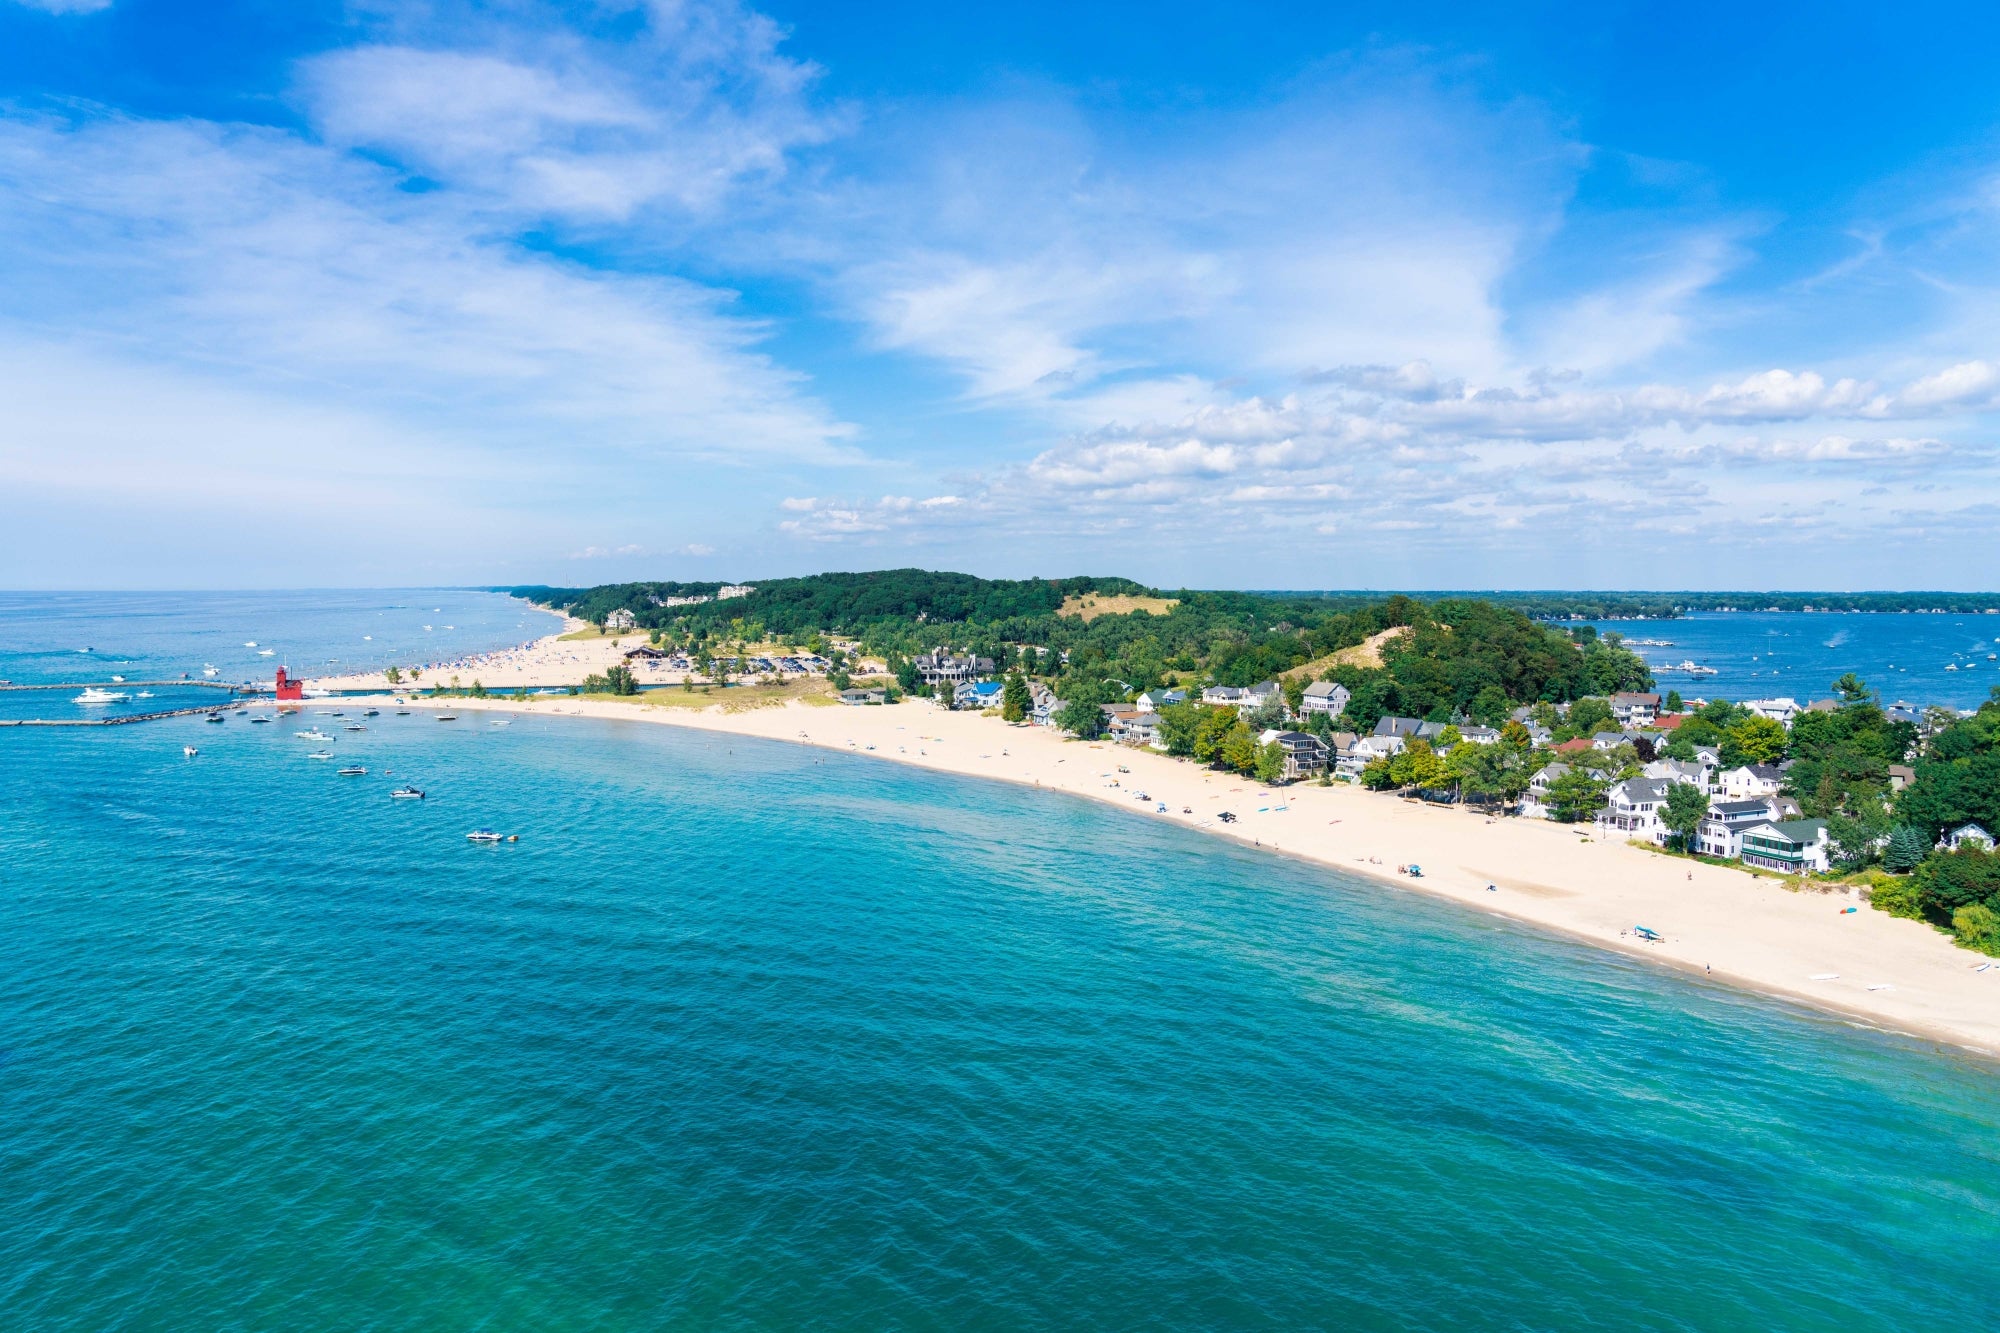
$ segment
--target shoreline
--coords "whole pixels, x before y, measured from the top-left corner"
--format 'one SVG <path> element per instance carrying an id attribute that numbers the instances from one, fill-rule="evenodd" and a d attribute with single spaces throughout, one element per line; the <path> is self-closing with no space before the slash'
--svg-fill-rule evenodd
<path id="1" fill-rule="evenodd" d="M 1779 880 L 1657 854 L 1620 842 L 1600 841 L 1571 826 L 1517 818 L 1491 819 L 1454 807 L 1425 806 L 1340 785 L 1273 788 L 1167 756 L 1108 743 L 1067 741 L 1049 731 L 912 702 L 890 706 L 809 705 L 799 701 L 738 711 L 564 697 L 534 699 L 396 698 L 385 692 L 374 700 L 417 709 L 583 717 L 674 726 L 845 751 L 957 775 L 997 779 L 1083 797 L 1404 890 L 1415 890 L 1743 990 L 1776 996 L 1868 1027 L 2000 1060 L 2000 966 L 1976 973 L 1985 960 L 1924 925 L 1875 911 L 1849 892 L 1787 891 Z M 1648 945 L 1630 933 L 1636 924 L 1660 931 L 1665 941 Z M 1419 880 L 1394 873 L 1406 861 L 1424 867 Z M 1233 825 L 1214 817 L 1222 809 L 1238 815 Z"/>

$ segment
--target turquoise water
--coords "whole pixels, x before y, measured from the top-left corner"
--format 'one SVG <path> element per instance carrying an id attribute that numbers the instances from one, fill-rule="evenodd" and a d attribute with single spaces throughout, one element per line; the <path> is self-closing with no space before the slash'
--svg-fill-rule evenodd
<path id="1" fill-rule="evenodd" d="M 332 747 L 370 775 L 341 780 L 285 725 L 173 723 L 0 736 L 0 1327 L 29 1330 L 1381 1328 L 1926 1329 L 1990 1326 L 1992 1265 L 2000 1253 L 2000 1099 L 1992 1070 L 1931 1048 L 1593 952 L 1486 917 L 1049 793 L 925 774 L 870 759 L 612 722 L 380 716 Z M 485 823 L 523 838 L 479 848 L 462 835 Z M 404 779 L 430 792 L 423 804 L 387 800 Z"/>
<path id="2" fill-rule="evenodd" d="M 1831 682 L 1849 670 L 1861 675 L 1888 702 L 1976 708 L 2000 682 L 2000 615 L 1740 613 L 1696 613 L 1675 620 L 1598 622 L 1599 631 L 1616 631 L 1631 639 L 1668 640 L 1672 646 L 1634 648 L 1655 667 L 1660 690 L 1679 689 L 1684 695 L 1733 699 L 1791 695 L 1801 702 L 1832 695 Z M 1687 660 L 1715 668 L 1719 675 L 1699 677 L 1657 670 Z"/>

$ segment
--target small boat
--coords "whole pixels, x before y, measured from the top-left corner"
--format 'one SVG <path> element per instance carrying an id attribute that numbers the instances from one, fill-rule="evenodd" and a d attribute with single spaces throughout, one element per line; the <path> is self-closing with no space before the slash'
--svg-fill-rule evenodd
<path id="1" fill-rule="evenodd" d="M 314 760 L 331 760 L 333 756 L 332 752 L 323 750 L 311 753 L 307 757 Z"/>
<path id="2" fill-rule="evenodd" d="M 154 697 L 152 691 L 139 691 L 134 697 L 138 699 L 146 699 Z"/>
<path id="3" fill-rule="evenodd" d="M 503 841 L 503 836 L 489 829 L 480 829 L 468 833 L 466 836 L 468 840 L 478 843 L 498 843 Z"/>
<path id="4" fill-rule="evenodd" d="M 266 717 L 254 717 L 249 720 L 251 725 L 266 725 L 271 723 L 273 719 Z"/>
<path id="5" fill-rule="evenodd" d="M 401 709 L 396 712 L 396 716 L 406 716 L 410 715 L 410 710 L 405 709 Z"/>
<path id="6" fill-rule="evenodd" d="M 458 720 L 456 715 L 444 714 L 439 714 L 436 719 L 441 722 L 446 722 Z"/>
<path id="7" fill-rule="evenodd" d="M 104 690 L 96 687 L 87 687 L 73 699 L 74 703 L 84 705 L 99 705 L 125 701 L 129 696 L 122 692 Z"/>
<path id="8" fill-rule="evenodd" d="M 124 683 L 126 678 L 121 675 L 114 674 L 110 679 L 115 683 Z"/>
<path id="9" fill-rule="evenodd" d="M 274 656 L 274 650 L 268 649 L 261 649 L 258 654 L 260 656 Z"/>
<path id="10" fill-rule="evenodd" d="M 195 757 L 199 752 L 196 746 L 190 745 L 184 745 L 183 750 L 184 757 Z"/>
<path id="11" fill-rule="evenodd" d="M 338 776 L 364 776 L 368 772 L 364 766 L 346 766 L 336 771 Z"/>
<path id="12" fill-rule="evenodd" d="M 392 800 L 424 800 L 424 794 L 421 790 L 406 786 L 394 790 L 390 795 Z"/>
<path id="13" fill-rule="evenodd" d="M 358 724 L 350 724 L 344 729 L 349 732 L 362 732 L 366 730 L 365 726 Z"/>
<path id="14" fill-rule="evenodd" d="M 206 719 L 207 723 L 222 723 L 226 720 L 224 714 L 217 712 L 213 712 L 208 715 Z"/>
<path id="15" fill-rule="evenodd" d="M 367 709 L 362 715 L 365 717 L 374 717 L 379 715 L 379 710 L 375 709 Z"/>
<path id="16" fill-rule="evenodd" d="M 243 646 L 247 648 L 254 648 L 258 647 L 258 643 L 255 641 L 246 641 Z"/>
<path id="17" fill-rule="evenodd" d="M 316 727 L 310 730 L 294 733 L 299 738 L 319 742 L 326 742 L 333 738 L 321 733 Z"/>
<path id="18" fill-rule="evenodd" d="M 214 677 L 219 674 L 218 669 L 212 663 L 204 666 L 203 675 L 206 677 Z"/>
<path id="19" fill-rule="evenodd" d="M 1961 668 L 1956 664 L 1948 664 L 1944 669 L 1948 672 L 1956 672 Z"/>

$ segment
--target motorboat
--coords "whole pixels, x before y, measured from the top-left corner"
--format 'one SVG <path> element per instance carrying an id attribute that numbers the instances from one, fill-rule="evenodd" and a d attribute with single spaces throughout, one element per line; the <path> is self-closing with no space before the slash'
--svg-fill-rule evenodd
<path id="1" fill-rule="evenodd" d="M 190 745 L 184 745 L 183 750 L 184 757 L 195 757 L 199 752 L 196 746 Z"/>
<path id="2" fill-rule="evenodd" d="M 396 716 L 410 716 L 410 710 L 404 709 L 400 709 L 396 711 Z"/>
<path id="3" fill-rule="evenodd" d="M 326 742 L 333 739 L 315 728 L 295 733 L 298 738 L 319 742 Z"/>
<path id="4" fill-rule="evenodd" d="M 362 732 L 366 730 L 365 726 L 358 724 L 350 724 L 344 729 L 349 732 Z"/>
<path id="5" fill-rule="evenodd" d="M 314 760 L 330 760 L 334 757 L 331 751 L 322 750 L 311 753 L 307 757 Z"/>
<path id="6" fill-rule="evenodd" d="M 152 691 L 139 691 L 134 697 L 137 699 L 146 699 L 154 697 Z"/>
<path id="7" fill-rule="evenodd" d="M 126 701 L 129 697 L 125 692 L 110 691 L 95 687 L 87 687 L 73 699 L 74 703 L 82 705 L 102 705 Z"/>
<path id="8" fill-rule="evenodd" d="M 254 648 L 258 647 L 258 643 L 255 641 L 246 641 L 243 646 L 247 648 Z"/>
<path id="9" fill-rule="evenodd" d="M 392 800 L 424 800 L 424 794 L 421 790 L 406 786 L 395 790 L 390 794 Z"/>
<path id="10" fill-rule="evenodd" d="M 478 843 L 492 843 L 496 844 L 503 841 L 503 836 L 489 829 L 479 829 L 468 833 L 466 836 L 468 840 Z"/>
<path id="11" fill-rule="evenodd" d="M 205 664 L 203 672 L 204 677 L 213 678 L 219 674 L 219 669 L 211 664 Z"/>
<path id="12" fill-rule="evenodd" d="M 111 680 L 115 683 L 124 683 L 126 678 L 121 675 L 113 674 Z"/>
<path id="13" fill-rule="evenodd" d="M 372 717 L 379 716 L 379 710 L 375 709 L 364 710 L 363 717 Z"/>
<path id="14" fill-rule="evenodd" d="M 263 649 L 258 652 L 258 656 L 274 656 L 274 650 L 268 649 Z"/>
<path id="15" fill-rule="evenodd" d="M 367 770 L 364 766 L 346 766 L 337 771 L 337 775 L 346 777 L 359 776 L 366 776 Z"/>
<path id="16" fill-rule="evenodd" d="M 209 723 L 221 723 L 225 722 L 225 715 L 220 712 L 211 712 L 205 720 Z"/>
<path id="17" fill-rule="evenodd" d="M 251 725 L 266 725 L 271 723 L 273 719 L 266 717 L 254 717 L 249 720 Z"/>
<path id="18" fill-rule="evenodd" d="M 442 722 L 457 721 L 456 715 L 444 714 L 438 714 L 436 720 Z"/>

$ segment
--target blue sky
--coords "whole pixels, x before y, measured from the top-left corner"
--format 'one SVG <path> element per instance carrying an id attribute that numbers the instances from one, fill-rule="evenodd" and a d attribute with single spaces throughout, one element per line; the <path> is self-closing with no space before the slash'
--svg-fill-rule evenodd
<path id="1" fill-rule="evenodd" d="M 1007 576 L 1099 571 L 1188 586 L 1991 587 L 2000 375 L 2000 82 L 1989 73 L 2000 17 L 1991 7 L 1546 5 L 995 6 L 260 0 L 0 0 L 0 586 L 232 586 L 731 578 L 916 563 Z"/>

